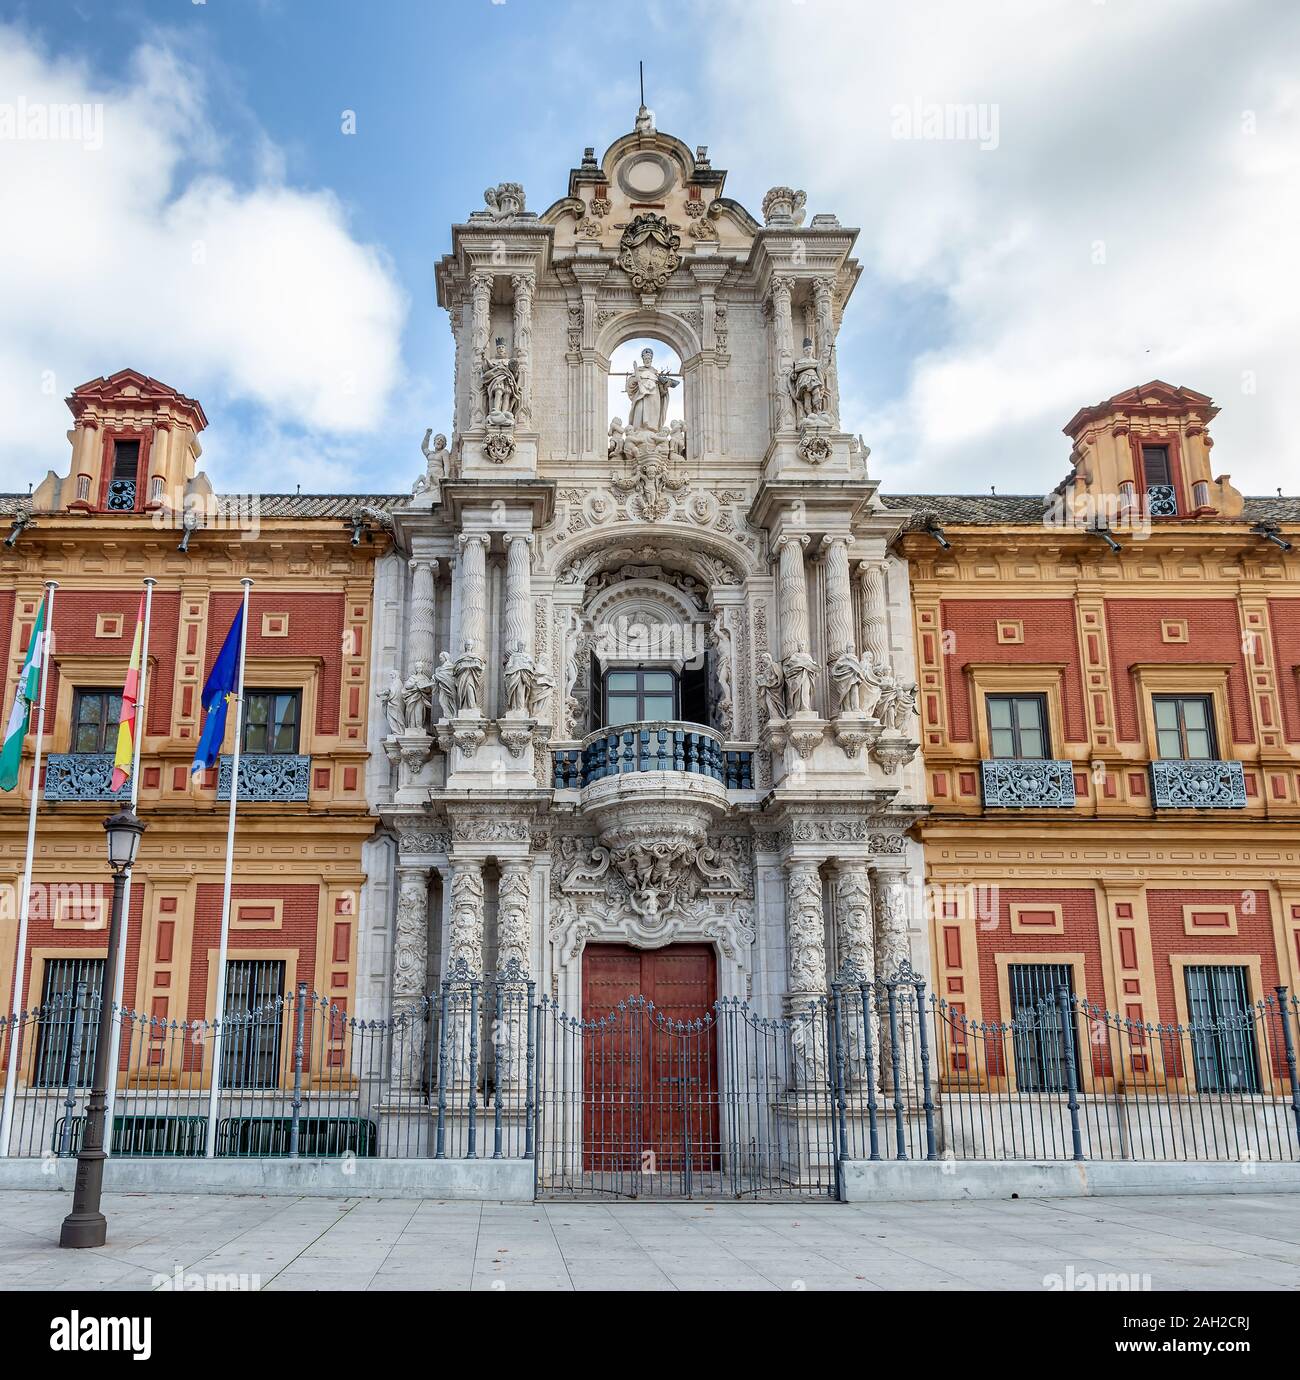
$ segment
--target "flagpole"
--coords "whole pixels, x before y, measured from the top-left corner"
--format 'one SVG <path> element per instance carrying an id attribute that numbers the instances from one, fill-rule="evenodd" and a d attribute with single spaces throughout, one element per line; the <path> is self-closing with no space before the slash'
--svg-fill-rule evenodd
<path id="1" fill-rule="evenodd" d="M 124 873 L 121 935 L 114 978 L 113 1003 L 114 1015 L 110 1039 L 109 1082 L 106 1090 L 105 1133 L 104 1151 L 107 1157 L 111 1157 L 113 1119 L 117 1087 L 126 960 L 128 945 L 132 878 L 132 870 L 129 866 Z M 137 813 L 141 753 L 148 686 L 147 666 L 153 590 L 157 582 L 152 576 L 144 579 L 145 591 L 145 605 L 140 662 L 137 685 L 130 801 L 131 810 Z"/>
<path id="2" fill-rule="evenodd" d="M 241 581 L 243 591 L 232 769 L 219 945 L 217 967 L 214 1014 L 213 1063 L 211 1072 L 206 1141 L 206 1157 L 213 1158 L 216 1152 L 216 1131 L 221 1065 L 221 1041 L 224 1022 L 224 1005 L 226 990 L 226 969 L 232 886 L 233 854 L 242 736 L 242 715 L 248 620 L 249 593 L 254 581 L 245 576 Z"/>
<path id="3" fill-rule="evenodd" d="M 37 809 L 40 796 L 40 779 L 45 713 L 46 691 L 54 598 L 57 581 L 45 581 L 46 595 L 38 709 L 24 871 L 21 882 L 19 920 L 17 937 L 7 1069 L 0 1120 L 0 1157 L 8 1157 L 17 1077 L 18 1049 L 23 1024 L 20 1018 L 24 999 L 26 950 L 31 882 L 33 868 Z M 20 681 L 18 693 L 23 689 Z"/>

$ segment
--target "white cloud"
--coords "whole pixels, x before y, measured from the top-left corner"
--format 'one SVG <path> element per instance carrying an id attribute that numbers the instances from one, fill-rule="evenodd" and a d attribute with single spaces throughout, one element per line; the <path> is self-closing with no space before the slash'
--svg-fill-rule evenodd
<path id="1" fill-rule="evenodd" d="M 400 377 L 400 337 L 407 304 L 383 253 L 352 238 L 344 209 L 329 192 L 296 190 L 283 183 L 283 159 L 261 134 L 238 183 L 222 172 L 222 140 L 199 74 L 166 46 L 148 43 L 136 52 L 128 81 L 109 85 L 83 65 L 50 57 L 23 31 L 0 26 L 0 102 L 30 111 L 56 103 L 102 107 L 102 140 L 0 138 L 0 180 L 8 210 L 0 219 L 0 486 L 17 488 L 67 464 L 65 395 L 77 384 L 129 364 L 207 402 L 250 403 L 259 433 L 360 434 L 379 425 Z M 245 473 L 214 472 L 218 488 L 267 478 L 267 469 L 244 458 Z"/>
<path id="2" fill-rule="evenodd" d="M 808 187 L 810 211 L 831 209 L 863 230 L 856 252 L 867 268 L 847 317 L 840 362 L 848 426 L 866 433 L 879 473 L 892 489 L 968 489 L 995 480 L 1000 490 L 1042 491 L 1065 472 L 1069 446 L 1059 430 L 1077 408 L 1157 376 L 1212 394 L 1224 410 L 1215 425 L 1217 467 L 1252 492 L 1297 484 L 1286 392 L 1300 368 L 1294 228 L 1300 221 L 1300 86 L 1295 73 L 1300 13 L 1288 0 L 1145 0 L 1140 4 L 1058 0 L 937 0 L 905 6 L 732 1 L 717 12 L 713 153 L 734 172 Z M 868 386 L 873 375 L 895 375 L 857 346 L 863 323 L 916 292 L 933 295 L 934 340 L 916 348 L 892 397 Z M 975 141 L 896 139 L 899 111 L 918 105 L 980 105 L 997 119 L 997 147 L 983 152 Z"/>

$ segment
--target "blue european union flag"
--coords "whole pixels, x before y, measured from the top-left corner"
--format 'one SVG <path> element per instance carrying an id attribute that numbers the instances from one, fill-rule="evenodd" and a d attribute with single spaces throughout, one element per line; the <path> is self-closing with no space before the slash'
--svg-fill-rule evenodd
<path id="1" fill-rule="evenodd" d="M 239 658 L 243 613 L 242 603 L 227 634 L 215 663 L 203 687 L 201 701 L 207 715 L 191 767 L 192 773 L 213 768 L 216 764 L 224 738 L 228 706 L 231 698 L 238 694 Z"/>

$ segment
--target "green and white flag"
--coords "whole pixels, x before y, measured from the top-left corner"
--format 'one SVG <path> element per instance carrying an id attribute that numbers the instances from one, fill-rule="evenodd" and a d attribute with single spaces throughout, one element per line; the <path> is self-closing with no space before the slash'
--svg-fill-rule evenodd
<path id="1" fill-rule="evenodd" d="M 0 753 L 0 790 L 13 791 L 18 782 L 23 742 L 28 728 L 31 705 L 37 700 L 40 690 L 42 651 L 46 635 L 44 623 L 46 604 L 43 600 L 33 629 Z"/>

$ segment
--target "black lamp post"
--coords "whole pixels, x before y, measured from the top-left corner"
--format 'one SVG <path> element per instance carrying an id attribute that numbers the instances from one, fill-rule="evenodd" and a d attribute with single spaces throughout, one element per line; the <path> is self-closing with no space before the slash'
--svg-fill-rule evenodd
<path id="1" fill-rule="evenodd" d="M 61 1224 L 60 1247 L 81 1248 L 103 1246 L 106 1240 L 106 1220 L 100 1210 L 105 1152 L 105 1123 L 115 977 L 123 924 L 123 903 L 126 875 L 136 858 L 140 839 L 146 827 L 129 807 L 104 821 L 108 847 L 108 859 L 114 875 L 108 947 L 101 992 L 92 1087 L 77 1167 L 72 1210 Z"/>

